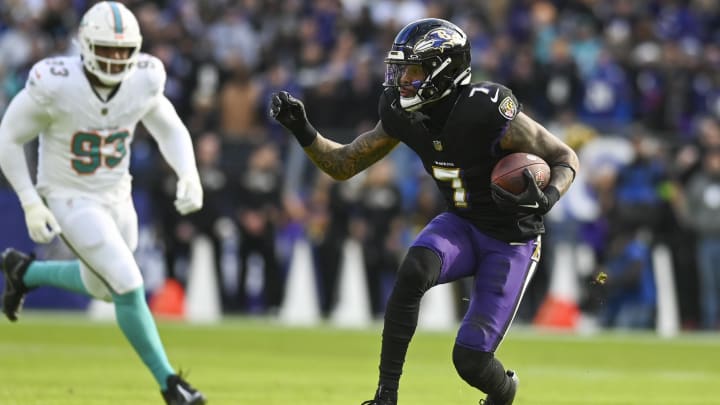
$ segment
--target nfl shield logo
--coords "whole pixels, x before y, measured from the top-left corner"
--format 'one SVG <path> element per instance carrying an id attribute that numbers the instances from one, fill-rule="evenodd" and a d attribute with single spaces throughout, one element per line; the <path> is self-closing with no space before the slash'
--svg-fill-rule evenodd
<path id="1" fill-rule="evenodd" d="M 433 140 L 433 146 L 436 151 L 442 151 L 443 149 L 443 147 L 441 141 L 437 140 Z"/>

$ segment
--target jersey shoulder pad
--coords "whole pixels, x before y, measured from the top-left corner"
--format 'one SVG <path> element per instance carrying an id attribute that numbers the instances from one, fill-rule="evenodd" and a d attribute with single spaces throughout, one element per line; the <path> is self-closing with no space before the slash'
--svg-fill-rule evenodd
<path id="1" fill-rule="evenodd" d="M 474 98 L 480 109 L 487 110 L 483 112 L 492 116 L 509 121 L 514 119 L 521 110 L 521 105 L 515 96 L 509 88 L 501 84 L 487 81 L 470 84 L 465 90 L 468 98 Z"/>
<path id="2" fill-rule="evenodd" d="M 137 75 L 141 86 L 149 91 L 151 95 L 163 94 L 166 80 L 166 72 L 162 61 L 157 57 L 144 53 L 140 53 L 137 60 L 134 75 Z"/>
<path id="3" fill-rule="evenodd" d="M 28 93 L 34 100 L 43 105 L 50 104 L 61 90 L 62 86 L 70 84 L 74 77 L 78 75 L 76 64 L 81 62 L 70 57 L 50 57 L 38 61 L 31 69 L 28 76 L 25 87 Z"/>

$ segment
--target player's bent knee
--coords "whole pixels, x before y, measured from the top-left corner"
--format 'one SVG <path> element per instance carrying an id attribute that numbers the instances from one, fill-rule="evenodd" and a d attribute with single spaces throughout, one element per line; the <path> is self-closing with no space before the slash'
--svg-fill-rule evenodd
<path id="1" fill-rule="evenodd" d="M 119 283 L 114 289 L 113 294 L 125 295 L 126 294 L 132 293 L 138 290 L 144 291 L 144 283 L 141 277 L 135 277 L 130 279 L 125 280 L 125 283 Z"/>
<path id="2" fill-rule="evenodd" d="M 85 264 L 81 262 L 80 266 L 81 277 L 83 284 L 90 295 L 94 298 L 107 302 L 112 302 L 112 295 L 106 283 L 95 273 L 90 270 Z"/>
<path id="3" fill-rule="evenodd" d="M 411 247 L 399 268 L 397 277 L 398 283 L 406 286 L 410 286 L 425 291 L 437 283 L 440 274 L 441 262 L 437 254 L 428 248 L 420 247 Z"/>
<path id="4" fill-rule="evenodd" d="M 474 350 L 455 345 L 453 352 L 453 363 L 460 377 L 469 384 L 486 392 L 491 384 L 494 377 L 493 372 L 494 354 L 490 352 L 486 352 Z"/>
<path id="5" fill-rule="evenodd" d="M 81 272 L 84 284 L 93 297 L 106 301 L 112 301 L 111 294 L 123 294 L 134 290 L 143 286 L 144 282 L 139 268 L 130 255 L 124 255 L 122 251 L 113 253 L 107 252 L 97 252 L 93 253 L 93 257 L 115 257 L 112 261 L 93 260 L 99 264 L 93 268 L 83 264 Z"/>
<path id="6" fill-rule="evenodd" d="M 116 292 L 112 294 L 112 300 L 117 304 L 124 305 L 140 305 L 145 302 L 144 291 L 143 285 L 128 291 L 121 293 Z"/>

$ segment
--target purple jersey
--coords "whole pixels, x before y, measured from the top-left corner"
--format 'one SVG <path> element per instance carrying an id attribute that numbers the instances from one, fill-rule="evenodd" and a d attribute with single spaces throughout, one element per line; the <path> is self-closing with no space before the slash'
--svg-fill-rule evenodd
<path id="1" fill-rule="evenodd" d="M 508 88 L 492 82 L 481 82 L 466 86 L 445 98 L 414 113 L 406 112 L 396 105 L 397 89 L 389 88 L 380 96 L 379 115 L 386 133 L 406 144 L 419 155 L 427 172 L 433 177 L 446 202 L 449 211 L 469 221 L 481 231 L 497 239 L 509 242 L 526 241 L 545 232 L 541 215 L 512 214 L 500 211 L 492 200 L 490 190 L 490 174 L 495 164 L 505 153 L 499 149 L 499 141 L 511 121 L 519 111 L 519 103 Z"/>
<path id="2" fill-rule="evenodd" d="M 501 342 L 514 317 L 522 297 L 540 258 L 540 234 L 544 233 L 542 216 L 505 213 L 499 210 L 492 199 L 490 191 L 490 174 L 496 162 L 504 155 L 499 146 L 500 139 L 519 110 L 519 104 L 508 88 L 494 83 L 483 82 L 466 86 L 442 100 L 422 109 L 420 113 L 409 113 L 395 106 L 396 90 L 388 88 L 381 97 L 379 109 L 383 127 L 387 133 L 405 143 L 419 155 L 427 172 L 434 178 L 448 205 L 448 211 L 437 216 L 421 231 L 413 245 L 433 250 L 441 258 L 442 266 L 438 284 L 445 283 L 467 277 L 474 277 L 474 286 L 469 308 L 463 320 L 456 339 L 457 345 L 476 350 L 493 352 Z"/>

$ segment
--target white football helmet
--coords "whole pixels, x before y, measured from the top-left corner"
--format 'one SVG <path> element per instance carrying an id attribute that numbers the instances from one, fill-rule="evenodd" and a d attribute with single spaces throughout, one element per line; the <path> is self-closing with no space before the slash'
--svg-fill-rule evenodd
<path id="1" fill-rule="evenodd" d="M 85 13 L 81 21 L 78 34 L 83 62 L 86 69 L 106 85 L 116 85 L 133 72 L 142 42 L 142 38 L 137 20 L 131 11 L 124 5 L 118 2 L 110 1 L 104 1 L 96 4 Z M 131 48 L 130 56 L 126 59 L 114 59 L 96 55 L 95 46 L 123 47 Z M 124 68 L 118 72 L 113 72 L 112 66 L 120 65 Z"/>

